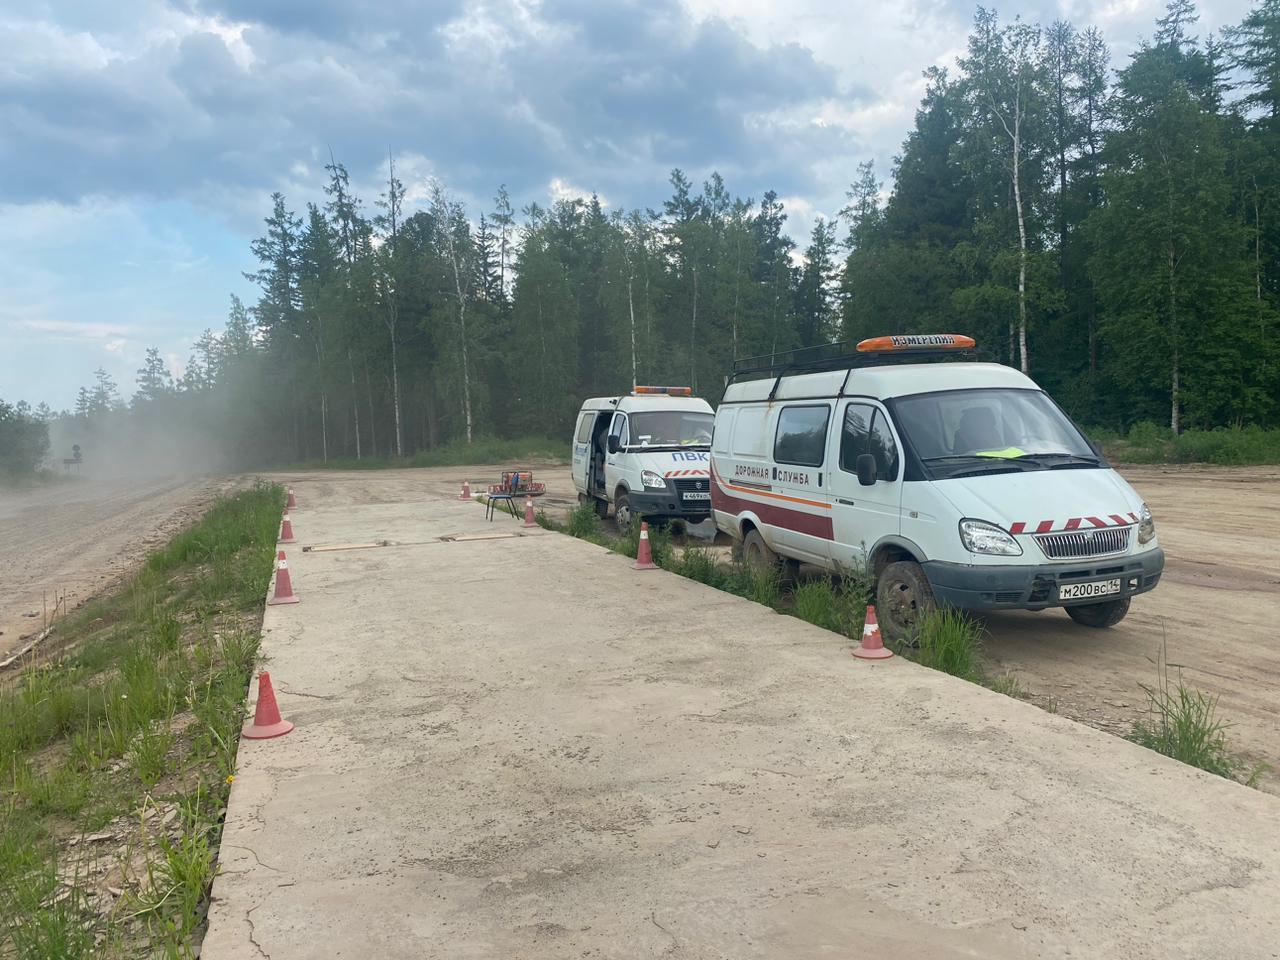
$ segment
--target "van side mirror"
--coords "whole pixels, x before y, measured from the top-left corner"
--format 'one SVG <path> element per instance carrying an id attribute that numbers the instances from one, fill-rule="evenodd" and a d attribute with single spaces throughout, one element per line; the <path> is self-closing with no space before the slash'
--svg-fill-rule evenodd
<path id="1" fill-rule="evenodd" d="M 610 454 L 616 454 L 621 448 L 620 437 L 616 435 L 610 435 L 607 439 L 607 449 Z"/>
<path id="2" fill-rule="evenodd" d="M 859 483 L 864 486 L 870 486 L 876 484 L 877 474 L 877 466 L 875 458 L 872 454 L 861 454 L 855 459 L 855 470 Z"/>

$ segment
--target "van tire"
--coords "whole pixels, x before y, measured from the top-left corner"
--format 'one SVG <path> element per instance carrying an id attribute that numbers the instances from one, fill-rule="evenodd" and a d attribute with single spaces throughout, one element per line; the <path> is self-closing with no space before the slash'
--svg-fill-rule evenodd
<path id="1" fill-rule="evenodd" d="M 632 512 L 628 495 L 622 491 L 615 496 L 614 505 L 615 521 L 619 532 L 625 536 L 629 534 L 635 518 Z"/>
<path id="2" fill-rule="evenodd" d="M 1069 605 L 1064 608 L 1073 621 L 1079 624 L 1094 628 L 1107 628 L 1115 625 L 1125 617 L 1130 607 L 1130 597 L 1124 597 L 1097 603 Z"/>
<path id="3" fill-rule="evenodd" d="M 748 531 L 743 541 L 742 556 L 745 563 L 750 567 L 760 570 L 775 570 L 780 567 L 782 560 L 767 544 L 758 530 L 753 529 Z"/>
<path id="4" fill-rule="evenodd" d="M 877 581 L 876 592 L 876 612 L 883 639 L 890 642 L 912 646 L 918 645 L 919 619 L 937 608 L 936 600 L 930 583 L 922 567 L 914 561 L 897 561 L 885 566 Z"/>

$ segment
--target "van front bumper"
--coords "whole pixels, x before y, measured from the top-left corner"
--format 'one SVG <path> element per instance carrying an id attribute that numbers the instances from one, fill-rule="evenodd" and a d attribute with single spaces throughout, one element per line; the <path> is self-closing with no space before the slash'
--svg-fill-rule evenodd
<path id="1" fill-rule="evenodd" d="M 628 495 L 633 513 L 642 518 L 678 518 L 693 523 L 700 522 L 710 517 L 712 508 L 710 500 L 692 501 L 684 501 L 679 491 L 630 491 Z"/>
<path id="2" fill-rule="evenodd" d="M 938 603 L 964 609 L 1027 609 L 1034 610 L 1079 603 L 1095 603 L 1139 594 L 1151 590 L 1159 582 L 1164 564 L 1164 552 L 1158 548 L 1133 556 L 1124 556 L 1072 563 L 984 566 L 925 560 L 922 564 Z M 1120 579 L 1120 592 L 1100 599 L 1060 601 L 1058 595 L 1059 584 L 1087 582 Z"/>

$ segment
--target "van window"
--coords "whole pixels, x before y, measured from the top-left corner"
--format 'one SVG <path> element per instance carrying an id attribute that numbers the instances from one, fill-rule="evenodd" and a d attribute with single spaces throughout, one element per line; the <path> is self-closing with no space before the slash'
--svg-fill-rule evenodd
<path id="1" fill-rule="evenodd" d="M 619 412 L 615 414 L 609 432 L 609 436 L 615 436 L 619 437 L 620 446 L 625 447 L 628 445 L 629 432 L 628 431 L 628 423 L 626 415 Z"/>
<path id="2" fill-rule="evenodd" d="M 875 457 L 877 468 L 877 479 L 881 481 L 892 481 L 897 479 L 899 463 L 898 449 L 885 416 L 879 409 L 866 404 L 850 403 L 846 408 L 843 424 L 840 449 L 840 466 L 842 470 L 856 474 L 856 462 L 859 455 L 869 453 Z"/>
<path id="3" fill-rule="evenodd" d="M 787 406 L 780 411 L 774 449 L 774 460 L 780 463 L 816 467 L 822 466 L 825 458 L 825 446 L 829 407 L 825 405 Z"/>
<path id="4" fill-rule="evenodd" d="M 577 443 L 586 443 L 590 441 L 592 427 L 595 417 L 595 412 L 584 412 L 581 416 L 579 427 L 576 438 Z"/>
<path id="5" fill-rule="evenodd" d="M 732 435 L 736 416 L 736 410 L 728 409 L 721 412 L 714 428 L 713 450 L 717 453 L 727 455 L 730 450 L 730 439 Z"/>
<path id="6" fill-rule="evenodd" d="M 735 456 L 759 458 L 764 458 L 767 447 L 766 420 L 768 411 L 765 406 L 743 407 L 739 409 L 734 427 L 732 443 L 732 451 Z"/>

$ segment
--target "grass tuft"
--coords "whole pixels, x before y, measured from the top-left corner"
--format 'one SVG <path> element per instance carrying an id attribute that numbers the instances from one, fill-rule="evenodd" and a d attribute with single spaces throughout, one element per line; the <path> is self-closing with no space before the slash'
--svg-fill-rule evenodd
<path id="1" fill-rule="evenodd" d="M 1216 717 L 1218 698 L 1187 687 L 1179 669 L 1175 676 L 1171 672 L 1164 647 L 1156 659 L 1157 682 L 1154 686 L 1140 684 L 1148 699 L 1148 717 L 1133 724 L 1129 739 L 1156 752 L 1227 779 L 1238 779 L 1246 768 L 1245 762 L 1231 752 L 1226 735 L 1227 725 Z M 1259 771 L 1255 771 L 1249 780 L 1255 780 Z"/>
<path id="2" fill-rule="evenodd" d="M 918 645 L 915 652 L 917 661 L 924 665 L 966 680 L 977 681 L 981 675 L 978 660 L 982 630 L 981 626 L 961 612 L 951 608 L 944 608 L 930 612 L 920 619 Z"/>

